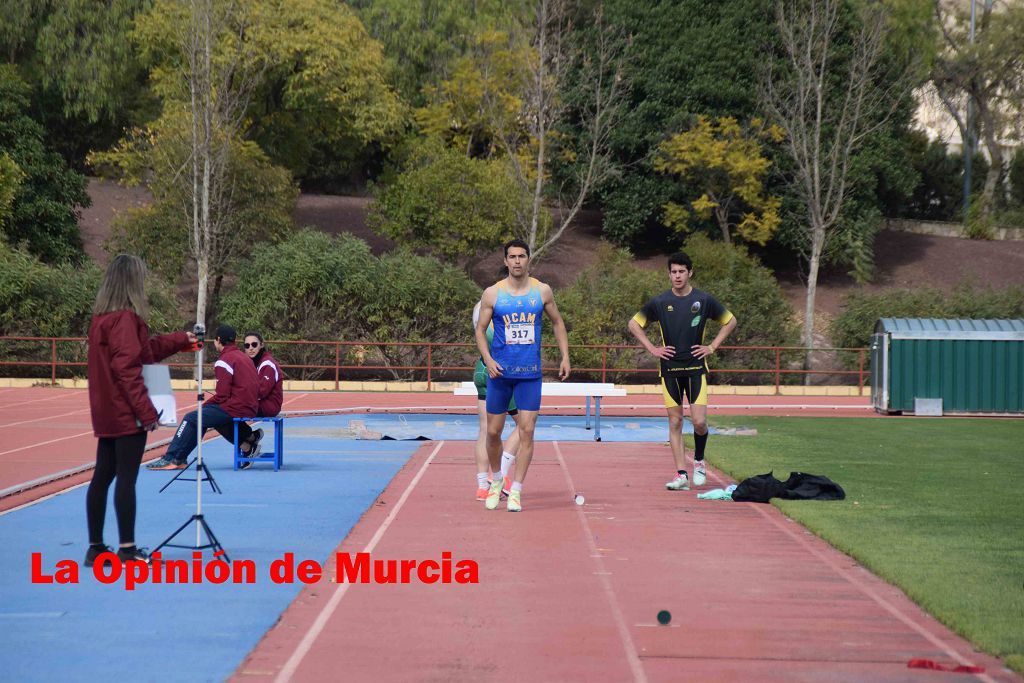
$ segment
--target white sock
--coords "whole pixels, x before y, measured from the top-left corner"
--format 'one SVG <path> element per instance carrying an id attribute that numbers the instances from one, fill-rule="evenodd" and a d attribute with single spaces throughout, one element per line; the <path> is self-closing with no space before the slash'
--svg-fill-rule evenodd
<path id="1" fill-rule="evenodd" d="M 487 478 L 488 480 L 488 472 L 477 472 L 477 478 L 478 488 L 488 488 Z"/>
<path id="2" fill-rule="evenodd" d="M 522 489 L 522 483 L 518 481 L 514 481 L 516 482 L 513 482 L 511 487 L 511 491 L 521 491 Z"/>
<path id="3" fill-rule="evenodd" d="M 507 477 L 510 469 L 516 458 L 516 456 L 506 451 L 503 451 L 501 462 L 501 472 L 502 478 Z"/>

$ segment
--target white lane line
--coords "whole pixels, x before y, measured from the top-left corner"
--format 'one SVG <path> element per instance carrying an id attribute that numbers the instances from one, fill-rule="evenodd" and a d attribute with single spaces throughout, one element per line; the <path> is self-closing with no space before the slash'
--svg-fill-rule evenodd
<path id="1" fill-rule="evenodd" d="M 609 578 L 610 572 L 606 571 L 603 560 L 600 556 L 587 517 L 583 514 L 581 506 L 574 506 L 590 550 L 591 555 L 595 560 L 599 570 L 594 574 L 598 575 L 609 604 L 635 681 L 639 683 L 646 683 L 647 679 L 623 615 L 620 610 Z M 577 490 L 574 485 L 566 463 L 561 452 L 558 441 L 554 441 L 553 444 L 557 459 L 562 469 L 570 493 Z"/>
<path id="2" fill-rule="evenodd" d="M 276 677 L 275 683 L 284 683 L 290 680 L 335 611 L 351 584 L 338 584 L 328 603 L 324 606 L 313 623 Z M 415 476 L 410 482 L 394 507 L 388 514 L 362 552 L 371 553 L 400 511 L 430 464 L 445 443 L 441 440 L 426 459 Z"/>
<path id="3" fill-rule="evenodd" d="M 16 422 L 3 424 L 0 424 L 0 429 L 10 427 L 36 422 L 52 420 L 57 418 L 89 412 L 89 409 L 81 409 L 61 414 L 53 415 L 48 415 L 43 417 Z"/>
<path id="4" fill-rule="evenodd" d="M 64 398 L 68 398 L 68 394 L 62 394 L 43 398 L 20 401 L 11 404 L 7 404 L 0 406 L 0 410 L 16 406 L 19 407 L 33 403 L 46 402 Z"/>
<path id="5" fill-rule="evenodd" d="M 92 429 L 88 431 L 79 433 L 46 441 L 33 443 L 29 445 L 0 452 L 0 456 L 22 451 L 67 440 L 89 435 L 93 434 Z"/>

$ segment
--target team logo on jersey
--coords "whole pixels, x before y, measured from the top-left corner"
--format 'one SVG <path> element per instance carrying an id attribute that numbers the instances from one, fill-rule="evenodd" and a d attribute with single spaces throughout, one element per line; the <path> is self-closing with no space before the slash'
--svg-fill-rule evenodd
<path id="1" fill-rule="evenodd" d="M 667 311 L 669 312 L 673 312 L 674 310 L 673 306 L 672 305 L 668 305 L 667 307 Z"/>
<path id="2" fill-rule="evenodd" d="M 535 298 L 530 298 L 529 301 L 529 303 L 531 307 L 536 305 L 537 301 Z"/>
<path id="3" fill-rule="evenodd" d="M 691 323 L 691 327 L 695 327 L 699 325 L 701 320 L 701 316 L 697 314 L 693 319 Z"/>
<path id="4" fill-rule="evenodd" d="M 701 308 L 701 304 L 699 301 L 695 301 L 692 305 L 690 309 L 691 313 L 695 314 L 699 312 Z"/>

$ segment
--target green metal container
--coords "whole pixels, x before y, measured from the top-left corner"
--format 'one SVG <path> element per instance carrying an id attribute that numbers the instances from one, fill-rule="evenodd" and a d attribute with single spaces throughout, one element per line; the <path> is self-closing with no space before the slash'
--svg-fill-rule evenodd
<path id="1" fill-rule="evenodd" d="M 994 320 L 883 318 L 877 322 L 871 345 L 871 372 L 872 402 L 876 411 L 884 413 L 1024 415 L 1024 319 Z"/>

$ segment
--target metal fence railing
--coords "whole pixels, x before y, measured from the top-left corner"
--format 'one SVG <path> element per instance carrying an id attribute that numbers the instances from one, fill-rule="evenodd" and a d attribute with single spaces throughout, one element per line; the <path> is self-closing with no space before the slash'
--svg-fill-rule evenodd
<path id="1" fill-rule="evenodd" d="M 333 381 L 336 390 L 343 380 L 401 379 L 426 382 L 428 389 L 437 381 L 467 380 L 478 357 L 474 343 L 287 340 L 268 340 L 267 344 L 290 379 L 315 379 Z M 783 385 L 799 383 L 809 376 L 819 376 L 845 384 L 854 379 L 861 391 L 871 376 L 866 367 L 867 348 L 816 347 L 810 351 L 832 353 L 840 367 L 803 369 L 807 348 L 794 346 L 722 346 L 711 362 L 711 370 L 719 383 L 773 385 L 777 394 Z M 53 384 L 62 378 L 86 376 L 86 339 L 82 337 L 0 337 L 0 375 L 40 378 L 43 372 Z M 656 361 L 638 345 L 569 345 L 574 378 L 617 383 L 656 383 L 658 370 Z M 167 360 L 177 377 L 190 377 L 194 371 L 194 358 L 180 354 Z M 546 343 L 545 348 L 557 350 L 555 345 Z M 550 359 L 554 354 L 549 350 L 545 355 Z"/>

